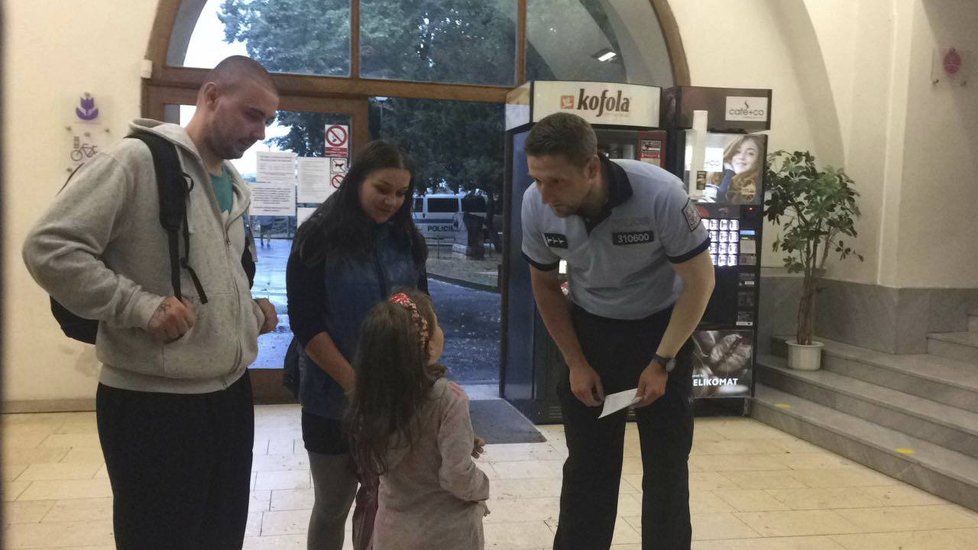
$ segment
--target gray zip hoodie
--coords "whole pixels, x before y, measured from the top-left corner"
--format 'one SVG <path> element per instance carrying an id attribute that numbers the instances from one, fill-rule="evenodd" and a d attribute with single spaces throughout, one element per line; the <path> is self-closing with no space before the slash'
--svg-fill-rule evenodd
<path id="1" fill-rule="evenodd" d="M 77 315 L 100 320 L 96 347 L 97 357 L 103 364 L 100 381 L 109 386 L 128 390 L 177 393 L 204 393 L 221 390 L 235 382 L 257 355 L 257 337 L 265 316 L 251 297 L 248 280 L 240 262 L 245 247 L 244 215 L 250 205 L 250 191 L 230 164 L 224 163 L 233 177 L 233 205 L 229 216 L 221 213 L 209 176 L 193 142 L 181 126 L 149 120 L 135 120 L 131 129 L 153 132 L 176 144 L 183 170 L 193 181 L 187 205 L 187 222 L 190 234 L 189 265 L 196 271 L 209 303 L 202 304 L 187 270 L 181 270 L 181 294 L 193 304 L 197 323 L 177 341 L 165 344 L 153 339 L 145 329 L 162 300 L 174 294 L 170 278 L 169 252 L 166 235 L 159 221 L 159 199 L 152 157 L 144 142 L 126 138 L 114 147 L 93 157 L 77 172 L 32 229 L 23 245 L 23 258 L 32 276 L 48 293 Z"/>

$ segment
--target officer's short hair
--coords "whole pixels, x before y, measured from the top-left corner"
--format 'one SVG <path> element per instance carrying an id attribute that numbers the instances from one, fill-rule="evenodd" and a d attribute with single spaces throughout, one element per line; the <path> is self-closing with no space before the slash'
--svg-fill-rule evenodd
<path id="1" fill-rule="evenodd" d="M 561 155 L 576 166 L 584 166 L 597 152 L 597 140 L 593 129 L 589 123 L 579 116 L 568 113 L 555 113 L 545 117 L 533 126 L 525 142 L 525 153 L 529 156 L 539 157 Z"/>

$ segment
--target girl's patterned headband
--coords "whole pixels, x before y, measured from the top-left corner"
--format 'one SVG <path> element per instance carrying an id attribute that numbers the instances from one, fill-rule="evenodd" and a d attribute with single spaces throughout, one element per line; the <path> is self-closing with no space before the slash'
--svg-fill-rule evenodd
<path id="1" fill-rule="evenodd" d="M 427 349 L 430 336 L 428 324 L 424 317 L 420 314 L 416 303 L 405 293 L 399 292 L 394 294 L 389 298 L 389 302 L 399 305 L 405 308 L 409 311 L 411 318 L 419 334 L 422 355 L 427 357 L 428 350 Z"/>

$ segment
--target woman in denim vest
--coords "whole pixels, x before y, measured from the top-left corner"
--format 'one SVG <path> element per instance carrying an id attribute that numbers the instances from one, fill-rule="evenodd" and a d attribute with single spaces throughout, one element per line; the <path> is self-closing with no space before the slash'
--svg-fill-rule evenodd
<path id="1" fill-rule="evenodd" d="M 298 230 L 287 268 L 288 312 L 292 329 L 300 345 L 300 397 L 304 446 L 309 454 L 315 498 L 308 534 L 308 549 L 342 550 L 344 527 L 358 484 L 342 422 L 347 405 L 347 395 L 357 378 L 352 366 L 362 320 L 374 305 L 385 300 L 395 288 L 416 288 L 428 292 L 424 267 L 428 251 L 411 218 L 414 187 L 410 158 L 397 146 L 384 141 L 374 141 L 358 154 L 338 190 L 324 202 Z M 368 509 L 359 538 L 368 537 L 374 513 Z M 354 540 L 360 548 L 367 541 Z"/>

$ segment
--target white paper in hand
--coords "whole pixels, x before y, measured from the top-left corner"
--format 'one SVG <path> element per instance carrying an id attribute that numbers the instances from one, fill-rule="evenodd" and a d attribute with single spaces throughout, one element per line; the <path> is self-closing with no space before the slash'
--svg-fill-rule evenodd
<path id="1" fill-rule="evenodd" d="M 637 403 L 641 400 L 637 395 L 637 388 L 611 394 L 605 396 L 602 412 L 599 418 L 607 416 Z"/>

